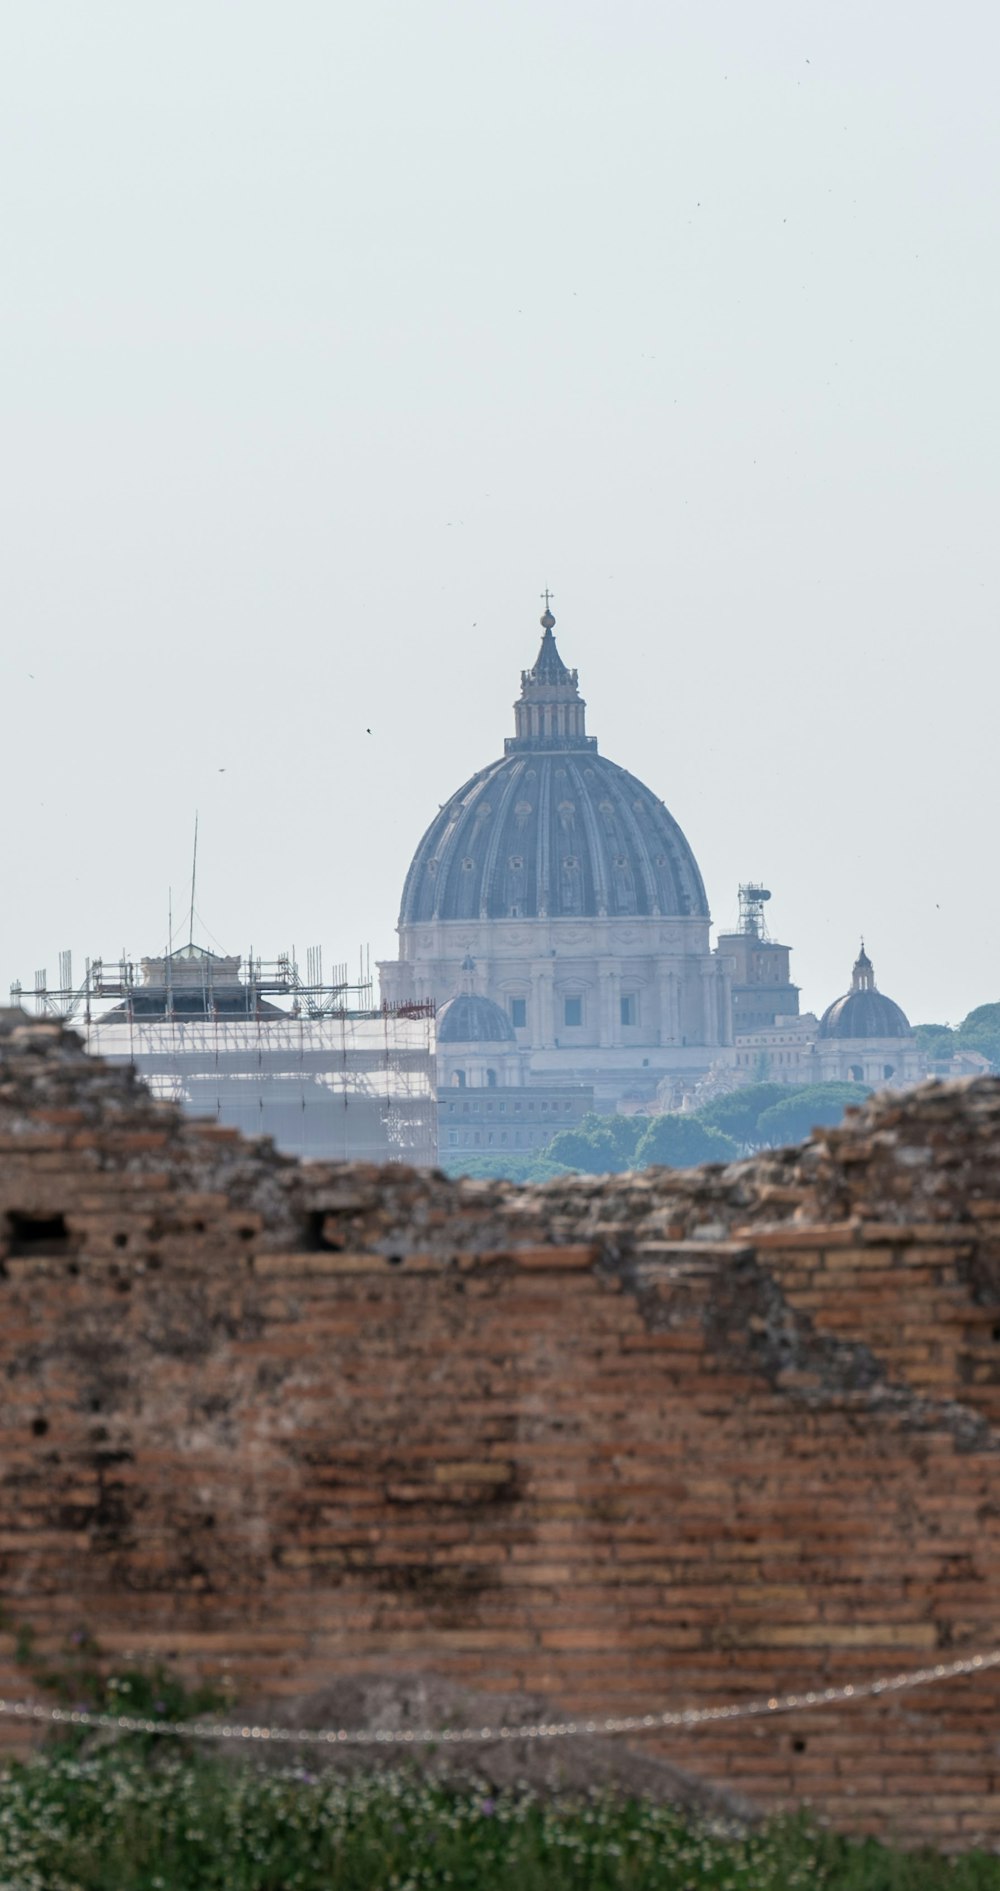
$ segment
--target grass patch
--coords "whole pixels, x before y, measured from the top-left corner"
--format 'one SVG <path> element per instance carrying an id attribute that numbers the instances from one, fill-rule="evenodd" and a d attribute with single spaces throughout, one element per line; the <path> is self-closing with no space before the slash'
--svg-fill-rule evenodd
<path id="1" fill-rule="evenodd" d="M 408 1773 L 314 1777 L 305 1765 L 279 1774 L 162 1746 L 154 1757 L 130 1742 L 91 1753 L 54 1752 L 0 1772 L 0 1884 L 4 1891 L 439 1891 L 701 1891 L 824 1891 L 995 1891 L 1000 1885 L 1000 1860 L 974 1854 L 950 1861 L 931 1854 L 894 1854 L 872 1843 L 854 1844 L 794 1820 L 748 1834 L 692 1824 L 669 1807 L 608 1797 L 573 1801 L 542 1798 L 527 1789 L 504 1793 L 439 1785 Z"/>

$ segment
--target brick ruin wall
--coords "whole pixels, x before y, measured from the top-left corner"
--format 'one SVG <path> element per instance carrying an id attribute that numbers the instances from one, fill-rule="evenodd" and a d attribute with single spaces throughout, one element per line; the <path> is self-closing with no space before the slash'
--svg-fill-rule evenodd
<path id="1" fill-rule="evenodd" d="M 0 1013 L 1 1693 L 24 1695 L 14 1632 L 30 1624 L 44 1653 L 86 1628 L 112 1657 L 166 1655 L 205 1677 L 230 1676 L 243 1697 L 303 1696 L 341 1676 L 428 1674 L 482 1690 L 525 1691 L 563 1711 L 599 1715 L 721 1703 L 892 1673 L 1000 1642 L 1000 1081 L 988 1079 L 878 1099 L 802 1146 L 720 1169 L 576 1180 L 528 1190 L 407 1171 L 297 1165 L 234 1133 L 182 1119 L 123 1074 L 85 1057 L 72 1033 Z M 646 1738 L 671 1761 L 771 1808 L 805 1800 L 844 1828 L 959 1845 L 1000 1842 L 999 1674 L 990 1671 L 902 1696 Z"/>

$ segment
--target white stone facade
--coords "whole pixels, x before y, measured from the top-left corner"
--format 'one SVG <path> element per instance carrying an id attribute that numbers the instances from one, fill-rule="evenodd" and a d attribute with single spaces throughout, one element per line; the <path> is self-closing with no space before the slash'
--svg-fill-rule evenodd
<path id="1" fill-rule="evenodd" d="M 379 965 L 383 996 L 391 1002 L 425 999 L 440 1003 L 460 987 L 463 958 L 470 952 L 476 964 L 476 989 L 504 1008 L 514 1025 L 517 1044 L 532 1080 L 593 1083 L 598 1108 L 614 1109 L 626 1094 L 652 1093 L 665 1075 L 695 1077 L 731 1052 L 732 1030 L 727 969 L 710 951 L 708 919 L 605 919 L 463 922 L 433 921 L 400 928 L 400 959 Z"/>

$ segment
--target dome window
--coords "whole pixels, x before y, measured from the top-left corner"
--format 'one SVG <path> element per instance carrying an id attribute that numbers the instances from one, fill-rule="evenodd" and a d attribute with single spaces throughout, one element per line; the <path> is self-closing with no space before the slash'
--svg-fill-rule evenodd
<path id="1" fill-rule="evenodd" d="M 474 860 L 470 857 L 465 857 L 462 862 L 462 870 L 465 872 L 470 872 L 474 870 L 475 865 Z"/>

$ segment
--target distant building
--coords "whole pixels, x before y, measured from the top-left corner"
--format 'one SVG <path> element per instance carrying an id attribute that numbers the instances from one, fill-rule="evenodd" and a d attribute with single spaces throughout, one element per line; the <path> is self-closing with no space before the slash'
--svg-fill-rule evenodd
<path id="1" fill-rule="evenodd" d="M 771 898 L 770 891 L 758 883 L 747 883 L 739 887 L 740 920 L 737 932 L 718 934 L 716 956 L 727 962 L 730 980 L 734 1040 L 753 1030 L 774 1025 L 778 1017 L 794 1017 L 799 1011 L 799 989 L 790 980 L 790 947 L 771 941 L 764 920 L 763 907 Z"/>
<path id="2" fill-rule="evenodd" d="M 900 1005 L 877 989 L 873 965 L 863 946 L 853 967 L 851 988 L 830 1004 L 819 1020 L 812 1014 L 785 1014 L 740 1033 L 735 1040 L 736 1072 L 745 1083 L 760 1079 L 802 1086 L 831 1081 L 861 1082 L 873 1088 L 903 1088 L 929 1075 L 928 1062 Z"/>
<path id="3" fill-rule="evenodd" d="M 349 986 L 346 975 L 325 986 L 318 963 L 305 981 L 288 953 L 269 964 L 211 952 L 193 942 L 170 953 L 133 962 L 88 961 L 86 980 L 75 990 L 68 975 L 59 989 L 49 990 L 43 973 L 34 993 L 35 1010 L 66 1018 L 80 1033 L 88 1050 L 114 1064 L 132 1065 L 156 1095 L 250 1135 L 269 1135 L 283 1152 L 305 1158 L 432 1165 L 436 1159 L 435 1032 L 432 1008 L 416 1006 L 393 1012 L 372 1008 L 370 985 Z"/>
<path id="4" fill-rule="evenodd" d="M 552 1086 L 532 1084 L 500 1089 L 455 1089 L 439 1091 L 439 1160 L 444 1161 L 461 1154 L 502 1157 L 543 1153 L 547 1144 L 561 1130 L 575 1127 L 594 1108 L 593 1091 L 585 1086 Z"/>
<path id="5" fill-rule="evenodd" d="M 469 954 L 462 965 L 462 991 L 447 1002 L 437 1014 L 439 1152 L 441 1161 L 466 1153 L 493 1157 L 540 1152 L 560 1129 L 574 1126 L 594 1108 L 593 1086 L 565 1081 L 549 1085 L 529 1080 L 529 1053 L 520 1047 L 510 1016 L 503 1008 L 476 990 L 477 970 Z"/>
<path id="6" fill-rule="evenodd" d="M 815 1081 L 853 1081 L 879 1087 L 905 1087 L 927 1075 L 927 1060 L 918 1045 L 902 1007 L 877 989 L 873 966 L 862 941 L 859 956 L 853 967 L 851 988 L 829 1006 L 820 1019 L 813 1048 Z"/>
<path id="7" fill-rule="evenodd" d="M 709 910 L 701 875 L 685 836 L 658 796 L 628 771 L 599 754 L 595 738 L 588 735 L 576 671 L 563 664 L 553 634 L 555 618 L 546 607 L 539 657 L 522 675 L 513 736 L 505 741 L 503 757 L 480 769 L 439 811 L 417 847 L 404 887 L 399 920 L 399 956 L 379 966 L 383 996 L 391 1003 L 430 1000 L 440 1007 L 460 994 L 463 960 L 475 958 L 477 993 L 504 1014 L 512 1036 L 487 1038 L 464 1054 L 468 1087 L 477 1088 L 483 1071 L 517 1068 L 525 1088 L 583 1085 L 603 1111 L 652 1100 L 667 1075 L 692 1083 L 719 1058 L 731 1057 L 732 1025 L 727 962 L 711 952 Z M 447 1051 L 439 1082 L 446 1091 L 454 1061 Z"/>

